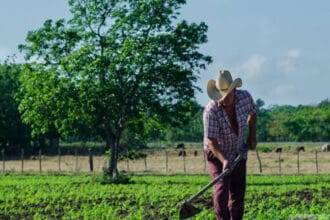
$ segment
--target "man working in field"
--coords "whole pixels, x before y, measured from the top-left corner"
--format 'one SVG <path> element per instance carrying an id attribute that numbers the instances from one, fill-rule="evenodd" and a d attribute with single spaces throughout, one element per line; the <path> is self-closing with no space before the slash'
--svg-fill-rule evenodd
<path id="1" fill-rule="evenodd" d="M 257 144 L 256 137 L 256 107 L 250 94 L 244 90 L 238 90 L 237 88 L 242 86 L 242 81 L 239 77 L 233 81 L 229 70 L 220 71 L 217 81 L 209 80 L 207 87 L 208 94 L 211 99 L 204 109 L 203 117 L 204 127 L 204 149 L 208 163 L 210 173 L 213 179 L 220 174 L 224 169 L 229 168 L 239 153 L 245 158 L 239 162 L 230 174 L 226 176 L 215 184 L 213 198 L 213 202 L 216 216 L 218 220 L 221 219 L 242 219 L 244 211 L 244 199 L 246 184 L 246 170 L 247 148 L 244 142 L 244 130 L 249 126 L 247 145 L 249 149 L 254 150 Z"/>

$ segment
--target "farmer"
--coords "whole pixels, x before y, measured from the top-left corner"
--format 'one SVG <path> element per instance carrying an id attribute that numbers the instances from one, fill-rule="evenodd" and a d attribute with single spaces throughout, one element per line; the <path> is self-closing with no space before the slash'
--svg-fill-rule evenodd
<path id="1" fill-rule="evenodd" d="M 214 187 L 213 202 L 216 216 L 218 220 L 221 219 L 242 219 L 244 211 L 244 199 L 246 184 L 246 169 L 247 149 L 254 150 L 257 144 L 256 137 L 256 107 L 250 94 L 246 91 L 236 89 L 242 86 L 242 80 L 239 78 L 233 80 L 230 72 L 226 70 L 221 70 L 218 77 L 217 81 L 213 80 L 208 80 L 207 91 L 208 95 L 211 99 L 204 109 L 203 117 L 204 129 L 204 150 L 208 163 L 210 175 L 213 179 L 220 174 L 225 168 L 230 168 L 234 160 L 240 152 L 244 159 L 238 163 L 231 173 L 216 183 Z M 247 142 L 247 148 L 244 144 L 244 137 L 248 127 Z"/>

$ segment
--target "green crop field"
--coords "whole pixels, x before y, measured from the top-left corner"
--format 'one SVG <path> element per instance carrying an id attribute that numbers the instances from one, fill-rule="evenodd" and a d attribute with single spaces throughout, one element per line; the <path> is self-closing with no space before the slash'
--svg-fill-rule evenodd
<path id="1" fill-rule="evenodd" d="M 126 219 L 177 219 L 179 202 L 195 193 L 205 184 L 209 181 L 209 177 L 204 175 L 142 176 L 133 176 L 131 184 L 103 185 L 98 181 L 98 176 L 87 175 L 69 175 L 47 174 L 40 175 L 32 174 L 5 174 L 0 176 L 0 219 Z M 330 219 L 330 175 L 316 175 L 264 176 L 250 175 L 248 178 L 245 219 L 286 219 L 299 216 L 313 216 L 317 219 Z M 210 197 L 211 190 L 204 200 L 199 201 L 197 205 L 205 207 L 202 212 L 197 215 L 195 219 L 214 219 L 213 211 L 207 201 Z"/>

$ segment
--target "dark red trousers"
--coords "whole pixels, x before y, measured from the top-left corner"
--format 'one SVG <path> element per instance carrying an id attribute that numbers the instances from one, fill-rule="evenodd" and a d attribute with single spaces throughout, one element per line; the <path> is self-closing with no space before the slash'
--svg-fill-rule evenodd
<path id="1" fill-rule="evenodd" d="M 244 210 L 244 198 L 246 186 L 246 160 L 241 160 L 236 166 L 234 170 L 227 176 L 220 180 L 214 185 L 213 202 L 216 216 L 217 220 L 227 220 L 231 219 L 234 220 L 238 220 L 243 218 Z M 211 177 L 214 178 L 218 176 L 222 171 L 222 163 L 215 157 L 211 151 L 206 151 L 206 157 L 208 162 L 209 170 Z"/>

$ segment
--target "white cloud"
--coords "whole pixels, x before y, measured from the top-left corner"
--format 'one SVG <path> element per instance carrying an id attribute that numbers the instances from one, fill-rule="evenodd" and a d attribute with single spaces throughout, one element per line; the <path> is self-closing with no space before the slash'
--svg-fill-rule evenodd
<path id="1" fill-rule="evenodd" d="M 297 61 L 301 55 L 301 51 L 297 49 L 289 49 L 284 59 L 278 62 L 277 65 L 278 69 L 286 73 L 290 73 L 296 70 L 297 65 Z"/>
<path id="2" fill-rule="evenodd" d="M 244 73 L 247 74 L 248 78 L 254 78 L 258 76 L 261 72 L 267 60 L 265 57 L 261 55 L 256 54 L 251 56 L 238 68 L 238 69 Z"/>
<path id="3" fill-rule="evenodd" d="M 277 67 L 282 71 L 286 73 L 288 73 L 292 72 L 296 69 L 296 65 L 294 61 L 290 59 L 285 59 L 287 60 L 283 60 L 278 63 Z"/>
<path id="4" fill-rule="evenodd" d="M 276 87 L 273 91 L 273 95 L 281 95 L 281 96 L 290 94 L 291 92 L 295 90 L 295 86 L 294 85 L 290 85 L 290 84 L 288 85 L 280 85 Z"/>
<path id="5" fill-rule="evenodd" d="M 297 49 L 290 49 L 287 54 L 288 58 L 296 59 L 300 57 L 301 53 L 301 51 Z"/>

